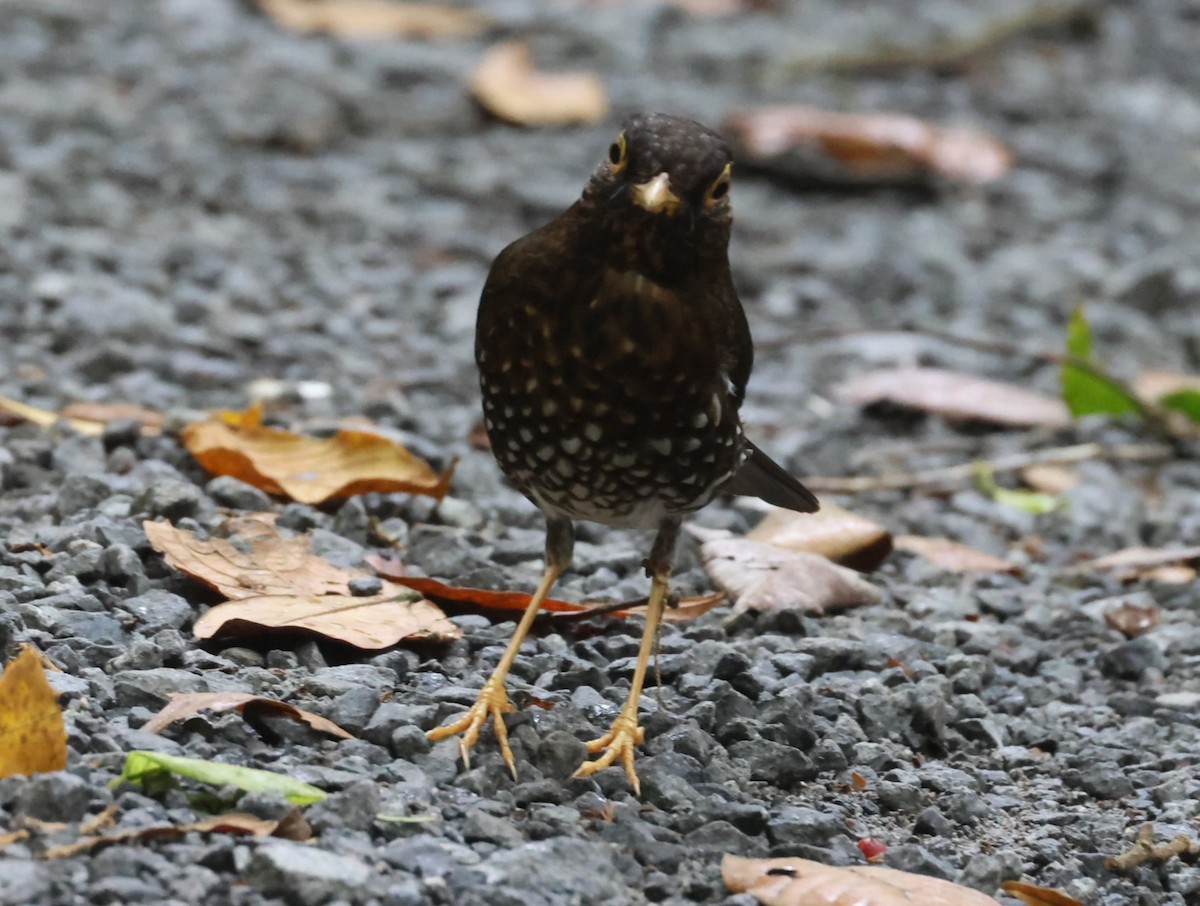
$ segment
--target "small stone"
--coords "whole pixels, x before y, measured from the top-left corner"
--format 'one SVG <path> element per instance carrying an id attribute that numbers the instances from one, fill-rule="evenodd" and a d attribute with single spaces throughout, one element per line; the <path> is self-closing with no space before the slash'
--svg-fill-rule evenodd
<path id="1" fill-rule="evenodd" d="M 538 745 L 536 756 L 536 765 L 546 778 L 564 780 L 573 774 L 588 756 L 586 744 L 573 735 L 564 731 L 553 731 L 545 736 Z"/>
<path id="2" fill-rule="evenodd" d="M 33 775 L 18 793 L 14 806 L 14 813 L 49 822 L 78 822 L 86 815 L 92 792 L 91 785 L 76 775 L 62 771 Z"/>
<path id="3" fill-rule="evenodd" d="M 218 476 L 209 481 L 204 490 L 219 506 L 255 512 L 269 511 L 272 505 L 270 497 L 263 491 L 249 484 L 231 476 Z"/>
<path id="4" fill-rule="evenodd" d="M 160 589 L 153 589 L 143 594 L 120 602 L 121 607 L 138 618 L 142 625 L 144 632 L 151 633 L 164 629 L 179 629 L 191 621 L 195 615 L 191 604 L 182 596 Z"/>
<path id="5" fill-rule="evenodd" d="M 1004 881 L 1020 879 L 1022 872 L 1022 862 L 1013 852 L 999 854 L 978 854 L 971 857 L 956 879 L 956 883 L 979 891 L 987 895 L 993 895 Z"/>
<path id="6" fill-rule="evenodd" d="M 353 577 L 347 584 L 348 589 L 351 595 L 355 596 L 364 597 L 376 595 L 381 593 L 383 588 L 382 580 L 378 577 L 374 576 Z"/>
<path id="7" fill-rule="evenodd" d="M 195 518 L 199 513 L 204 499 L 201 491 L 194 485 L 181 480 L 157 476 L 148 487 L 134 498 L 131 504 L 133 512 L 146 515 L 151 518 L 162 517 L 176 523 L 185 518 Z"/>
<path id="8" fill-rule="evenodd" d="M 373 688 L 361 687 L 347 690 L 335 698 L 328 712 L 329 718 L 352 734 L 361 735 L 379 706 L 379 692 Z"/>
<path id="9" fill-rule="evenodd" d="M 379 786 L 372 780 L 363 780 L 353 783 L 344 789 L 309 807 L 304 815 L 316 832 L 321 833 L 331 829 L 368 830 L 379 812 L 380 802 Z"/>
<path id="10" fill-rule="evenodd" d="M 913 827 L 914 833 L 927 836 L 937 836 L 948 838 L 953 836 L 956 827 L 936 808 L 932 806 L 925 808 L 917 817 Z"/>
<path id="11" fill-rule="evenodd" d="M 956 872 L 951 865 L 918 844 L 902 844 L 888 849 L 885 854 L 885 862 L 888 867 L 903 871 L 927 875 L 947 880 L 953 877 Z"/>
<path id="12" fill-rule="evenodd" d="M 1072 769 L 1064 772 L 1063 779 L 1070 785 L 1082 790 L 1095 798 L 1103 800 L 1113 800 L 1133 796 L 1134 790 L 1132 782 L 1118 765 L 1112 762 L 1099 761 L 1083 769 Z"/>
<path id="13" fill-rule="evenodd" d="M 767 835 L 774 846 L 792 847 L 802 845 L 827 846 L 833 837 L 845 835 L 846 831 L 843 815 L 800 806 L 785 806 L 774 816 L 769 819 L 767 825 Z"/>
<path id="14" fill-rule="evenodd" d="M 803 752 L 791 746 L 758 737 L 734 743 L 728 750 L 731 757 L 743 759 L 748 763 L 751 780 L 764 781 L 781 788 L 790 788 L 801 782 L 814 779 L 817 775 L 817 770 L 811 759 Z"/>
<path id="15" fill-rule="evenodd" d="M 74 474 L 64 478 L 59 488 L 54 510 L 58 516 L 63 517 L 94 509 L 112 494 L 112 489 L 106 482 L 92 475 Z"/>
<path id="16" fill-rule="evenodd" d="M 289 902 L 301 906 L 322 906 L 340 898 L 359 901 L 373 874 L 369 865 L 357 856 L 340 855 L 292 841 L 272 840 L 261 844 L 253 854 L 242 878 L 245 883 L 269 896 L 280 896 Z"/>
<path id="17" fill-rule="evenodd" d="M 1163 670 L 1166 665 L 1166 659 L 1156 643 L 1148 637 L 1140 637 L 1122 643 L 1100 654 L 1098 661 L 1101 672 L 1106 676 L 1118 679 L 1137 680 L 1147 670 L 1152 668 Z"/>
<path id="18" fill-rule="evenodd" d="M 462 826 L 463 839 L 469 843 L 484 841 L 506 847 L 514 846 L 524 842 L 524 837 L 511 820 L 492 815 L 477 809 L 468 812 Z"/>

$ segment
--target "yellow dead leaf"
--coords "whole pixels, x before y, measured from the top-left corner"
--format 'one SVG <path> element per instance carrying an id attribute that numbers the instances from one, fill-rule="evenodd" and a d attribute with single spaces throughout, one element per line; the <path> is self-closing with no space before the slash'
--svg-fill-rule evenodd
<path id="1" fill-rule="evenodd" d="M 291 704 L 249 693 L 233 692 L 214 692 L 210 693 L 175 693 L 171 695 L 169 703 L 149 720 L 141 729 L 150 733 L 157 733 L 170 724 L 194 716 L 204 710 L 219 712 L 237 710 L 249 719 L 252 715 L 282 715 L 305 723 L 316 730 L 338 738 L 353 739 L 353 735 L 328 719 L 299 708 Z"/>
<path id="2" fill-rule="evenodd" d="M 746 537 L 750 539 L 782 548 L 818 554 L 842 565 L 864 572 L 872 571 L 880 566 L 892 549 L 892 534 L 880 524 L 824 500 L 818 512 L 802 514 L 776 507 Z"/>
<path id="3" fill-rule="evenodd" d="M 227 540 L 215 538 L 205 540 L 165 522 L 143 522 L 143 527 L 152 546 L 166 557 L 167 564 L 233 600 L 210 609 L 194 625 L 195 636 L 204 639 L 220 635 L 257 634 L 269 630 L 302 630 L 369 650 L 389 647 L 406 638 L 453 640 L 462 633 L 435 605 L 408 589 L 383 579 L 380 594 L 352 597 L 347 584 L 353 578 L 374 578 L 368 571 L 341 569 L 311 552 L 307 537 L 282 538 L 267 520 L 243 518 L 232 522 L 234 527 L 245 527 L 250 550 L 244 553 Z"/>
<path id="4" fill-rule="evenodd" d="M 995 899 L 977 891 L 940 879 L 878 866 L 837 867 L 799 858 L 748 859 L 727 855 L 722 858 L 721 871 L 726 886 L 735 893 L 748 892 L 766 906 L 918 906 L 1000 906 Z"/>
<path id="5" fill-rule="evenodd" d="M 257 0 L 259 7 L 280 26 L 302 33 L 323 33 L 349 39 L 371 39 L 405 37 L 426 38 L 462 37 L 477 34 L 487 26 L 489 20 L 480 13 L 452 6 L 428 3 L 387 2 L 383 0 Z"/>
<path id="6" fill-rule="evenodd" d="M 66 765 L 66 730 L 56 694 L 47 681 L 38 652 L 26 645 L 6 667 L 0 679 L 0 778 L 4 777 L 62 770 Z"/>
<path id="7" fill-rule="evenodd" d="M 491 47 L 470 77 L 469 84 L 474 97 L 485 110 L 497 118 L 516 124 L 541 126 L 600 122 L 608 115 L 609 109 L 606 90 L 598 77 L 589 72 L 543 73 L 535 68 L 528 49 L 520 42 L 505 42 Z"/>
<path id="8" fill-rule="evenodd" d="M 987 553 L 952 540 L 944 538 L 905 535 L 894 538 L 895 548 L 909 551 L 950 572 L 958 573 L 989 572 L 1013 573 L 1017 571 L 1014 565 Z"/>
<path id="9" fill-rule="evenodd" d="M 422 494 L 441 499 L 448 491 L 453 467 L 438 475 L 427 463 L 398 444 L 374 433 L 342 430 L 331 438 L 313 438 L 260 425 L 261 410 L 256 408 L 242 413 L 225 413 L 186 426 L 180 434 L 182 442 L 203 467 L 213 474 L 232 476 L 272 494 L 286 496 L 301 503 L 316 504 L 372 491 Z"/>
<path id="10" fill-rule="evenodd" d="M 1002 883 L 1001 888 L 1004 892 L 1011 894 L 1029 906 L 1084 906 L 1080 901 L 1059 891 L 1022 882 L 1009 880 Z"/>

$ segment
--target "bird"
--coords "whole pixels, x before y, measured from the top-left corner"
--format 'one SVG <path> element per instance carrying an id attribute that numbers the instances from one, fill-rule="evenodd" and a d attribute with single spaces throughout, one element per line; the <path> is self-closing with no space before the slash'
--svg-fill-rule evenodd
<path id="1" fill-rule="evenodd" d="M 720 134 L 698 122 L 665 114 L 643 113 L 626 120 L 576 202 L 556 219 L 509 244 L 494 260 L 480 296 L 474 346 L 487 436 L 501 471 L 545 516 L 545 569 L 507 648 L 470 709 L 455 721 L 427 732 L 433 742 L 458 735 L 461 760 L 469 768 L 471 751 L 489 718 L 509 773 L 518 777 L 502 715 L 512 710 L 505 687 L 507 676 L 546 596 L 571 563 L 577 520 L 656 532 L 644 567 L 650 583 L 644 627 L 628 698 L 607 733 L 587 743 L 588 757 L 573 776 L 586 777 L 619 763 L 636 795 L 641 793 L 634 757 L 644 737 L 637 710 L 653 645 L 668 598 L 672 562 L 682 519 L 723 493 L 752 496 L 801 513 L 819 509 L 815 495 L 745 437 L 739 415 L 753 364 L 752 336 L 730 270 L 732 153 Z"/>

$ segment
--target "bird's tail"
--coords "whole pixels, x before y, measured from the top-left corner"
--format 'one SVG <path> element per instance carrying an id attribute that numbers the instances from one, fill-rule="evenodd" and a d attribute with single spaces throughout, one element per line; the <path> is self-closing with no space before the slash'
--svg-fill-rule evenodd
<path id="1" fill-rule="evenodd" d="M 801 512 L 816 512 L 819 507 L 818 499 L 802 484 L 753 444 L 745 441 L 750 454 L 724 490 L 732 494 L 758 497 L 770 504 Z"/>

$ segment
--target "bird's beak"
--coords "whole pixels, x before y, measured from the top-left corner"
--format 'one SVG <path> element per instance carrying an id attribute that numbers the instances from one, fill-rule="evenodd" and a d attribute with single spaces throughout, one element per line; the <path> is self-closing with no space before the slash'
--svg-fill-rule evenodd
<path id="1" fill-rule="evenodd" d="M 669 216 L 674 214 L 681 204 L 681 200 L 670 188 L 668 172 L 662 172 L 646 182 L 632 186 L 632 198 L 636 204 L 651 213 L 665 213 Z"/>

